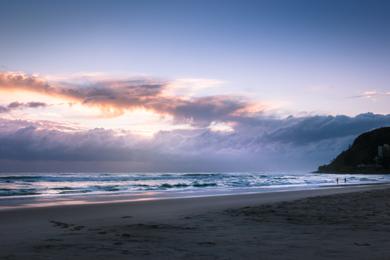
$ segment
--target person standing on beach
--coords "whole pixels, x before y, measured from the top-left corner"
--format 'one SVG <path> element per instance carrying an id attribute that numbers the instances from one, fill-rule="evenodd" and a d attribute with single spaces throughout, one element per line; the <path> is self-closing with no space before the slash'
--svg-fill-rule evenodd
<path id="1" fill-rule="evenodd" d="M 339 184 L 339 178 L 336 178 L 336 183 Z"/>

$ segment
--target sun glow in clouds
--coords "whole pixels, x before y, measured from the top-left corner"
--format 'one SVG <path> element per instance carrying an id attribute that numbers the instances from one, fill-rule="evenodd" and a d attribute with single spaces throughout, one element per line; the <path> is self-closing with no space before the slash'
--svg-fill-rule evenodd
<path id="1" fill-rule="evenodd" d="M 172 116 L 168 115 L 162 115 L 147 109 L 139 108 L 130 110 L 126 110 L 120 113 L 114 113 L 114 111 L 103 110 L 100 107 L 88 106 L 78 103 L 67 102 L 55 97 L 49 97 L 44 95 L 32 93 L 20 92 L 16 91 L 11 93 L 2 93 L 0 103 L 2 105 L 6 105 L 10 102 L 6 100 L 19 100 L 19 102 L 30 102 L 34 100 L 44 101 L 47 107 L 26 109 L 14 110 L 12 112 L 2 115 L 2 117 L 12 119 L 17 119 L 33 121 L 44 120 L 72 124 L 75 130 L 99 128 L 130 131 L 134 134 L 140 135 L 146 137 L 151 137 L 156 133 L 160 131 L 167 131 L 177 129 L 191 129 L 191 126 L 184 124 L 174 124 Z"/>
<path id="2" fill-rule="evenodd" d="M 75 128 L 84 130 L 98 128 L 129 131 L 135 134 L 150 137 L 160 131 L 168 131 L 180 129 L 195 129 L 198 124 L 217 132 L 234 132 L 233 124 L 225 122 L 230 117 L 239 117 L 244 114 L 254 114 L 266 108 L 262 105 L 232 96 L 222 95 L 216 96 L 205 95 L 208 89 L 223 84 L 222 81 L 207 79 L 180 79 L 169 82 L 145 78 L 123 79 L 112 78 L 98 74 L 88 74 L 80 78 L 72 76 L 67 82 L 64 76 L 58 77 L 54 76 L 44 77 L 35 75 L 31 76 L 21 73 L 2 73 L 0 80 L 0 105 L 7 107 L 11 101 L 24 102 L 42 102 L 43 106 L 38 109 L 16 109 L 8 112 L 3 118 L 18 119 L 33 121 L 45 120 L 67 124 L 73 124 Z M 47 77 L 58 81 L 47 81 Z"/>
<path id="3" fill-rule="evenodd" d="M 216 132 L 221 132 L 230 133 L 234 132 L 234 128 L 229 124 L 228 123 L 216 122 L 212 122 L 209 127 L 210 130 Z"/>

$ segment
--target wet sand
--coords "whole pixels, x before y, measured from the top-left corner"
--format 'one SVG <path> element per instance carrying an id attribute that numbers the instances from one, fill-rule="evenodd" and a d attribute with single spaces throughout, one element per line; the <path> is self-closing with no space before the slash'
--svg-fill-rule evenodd
<path id="1" fill-rule="evenodd" d="M 371 185 L 367 186 L 341 187 L 312 190 L 240 195 L 146 201 L 30 208 L 0 211 L 0 259 L 185 259 L 390 259 L 390 185 Z"/>

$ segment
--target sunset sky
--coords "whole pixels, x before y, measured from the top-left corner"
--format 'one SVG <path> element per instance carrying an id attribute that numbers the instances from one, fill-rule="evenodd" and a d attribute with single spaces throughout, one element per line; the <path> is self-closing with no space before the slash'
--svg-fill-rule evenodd
<path id="1" fill-rule="evenodd" d="M 390 1 L 277 1 L 0 1 L 0 166 L 3 171 L 204 171 L 315 169 L 320 163 L 326 163 L 348 146 L 358 134 L 377 127 L 390 125 Z"/>

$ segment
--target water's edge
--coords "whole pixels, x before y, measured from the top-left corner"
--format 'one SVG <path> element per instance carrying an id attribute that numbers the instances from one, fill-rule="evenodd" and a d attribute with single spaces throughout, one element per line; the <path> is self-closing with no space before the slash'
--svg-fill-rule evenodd
<path id="1" fill-rule="evenodd" d="M 242 194 L 296 190 L 315 189 L 347 185 L 356 185 L 390 183 L 390 175 L 334 174 L 292 173 L 260 173 L 247 172 L 243 173 L 87 173 L 67 173 L 31 174 L 27 173 L 11 174 L 0 174 L 0 209 L 35 206 L 95 203 L 93 202 L 151 200 L 169 198 L 178 198 Z"/>

